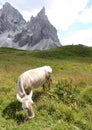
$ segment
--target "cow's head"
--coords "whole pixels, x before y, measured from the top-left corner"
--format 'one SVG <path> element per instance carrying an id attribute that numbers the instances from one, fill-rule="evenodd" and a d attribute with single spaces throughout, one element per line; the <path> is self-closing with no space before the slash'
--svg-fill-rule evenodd
<path id="1" fill-rule="evenodd" d="M 26 117 L 30 119 L 34 117 L 33 106 L 32 108 L 33 103 L 32 96 L 32 90 L 30 94 L 31 95 L 27 95 L 22 98 L 17 94 L 17 97 L 18 101 L 22 103 L 22 107 L 27 114 L 28 117 Z"/>
<path id="2" fill-rule="evenodd" d="M 52 73 L 52 68 L 49 66 L 44 66 L 46 72 L 51 73 Z"/>

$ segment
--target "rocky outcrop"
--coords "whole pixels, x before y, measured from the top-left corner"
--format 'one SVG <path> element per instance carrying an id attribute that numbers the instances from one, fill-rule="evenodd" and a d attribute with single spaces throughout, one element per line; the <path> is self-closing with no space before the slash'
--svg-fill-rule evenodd
<path id="1" fill-rule="evenodd" d="M 16 45 L 17 42 L 17 44 L 16 48 L 17 46 L 21 48 L 22 47 L 26 45 L 27 46 L 26 50 L 27 49 L 30 47 L 31 48 L 32 35 L 31 31 L 30 33 L 27 29 L 22 29 L 22 31 L 16 34 L 13 40 L 13 41 Z"/>
<path id="2" fill-rule="evenodd" d="M 59 40 L 57 35 L 57 31 L 55 27 L 49 22 L 48 18 L 45 13 L 45 8 L 43 7 L 41 11 L 38 13 L 36 17 L 34 17 L 32 16 L 29 22 L 26 22 L 23 18 L 21 14 L 13 7 L 8 3 L 6 3 L 0 11 L 0 34 L 1 32 L 0 39 L 0 47 L 6 46 L 7 47 L 11 47 L 20 49 L 31 50 L 41 50 L 48 49 L 61 46 L 61 44 Z"/>
<path id="3" fill-rule="evenodd" d="M 19 10 L 17 10 L 13 7 L 7 2 L 6 3 L 0 11 L 0 32 L 3 32 L 9 30 L 7 31 L 12 30 L 12 31 L 21 30 L 26 23 L 27 22 L 23 19 L 22 15 L 17 11 Z"/>
<path id="4" fill-rule="evenodd" d="M 57 44 L 55 45 L 57 46 L 61 45 L 60 44 L 57 34 L 57 31 L 53 25 L 52 26 L 48 19 L 46 15 L 45 14 L 45 9 L 43 6 L 43 9 L 39 12 L 37 16 L 35 17 L 32 16 L 30 22 L 28 24 L 28 29 L 30 29 L 33 33 L 31 45 L 33 46 L 41 41 L 41 40 L 46 39 L 44 40 L 49 39 L 50 39 Z"/>

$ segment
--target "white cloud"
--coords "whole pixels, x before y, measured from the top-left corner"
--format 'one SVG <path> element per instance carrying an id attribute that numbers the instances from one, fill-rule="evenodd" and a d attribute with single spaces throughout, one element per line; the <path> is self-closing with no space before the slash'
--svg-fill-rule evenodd
<path id="1" fill-rule="evenodd" d="M 68 37 L 63 38 L 61 41 L 63 45 L 72 44 L 81 44 L 85 45 L 92 46 L 92 28 L 84 30 L 79 30 L 75 32 L 73 32 L 73 34 L 68 36 Z"/>
<path id="2" fill-rule="evenodd" d="M 92 23 L 92 16 L 91 18 L 92 12 L 92 6 L 89 8 L 84 9 L 82 13 L 79 15 L 78 20 L 85 24 L 90 23 Z"/>
<path id="3" fill-rule="evenodd" d="M 62 1 L 58 0 L 53 0 L 53 2 L 51 8 L 47 10 L 47 14 L 50 20 L 54 26 L 58 29 L 67 30 L 71 24 L 75 22 L 78 16 L 78 13 L 84 9 L 87 4 L 88 0 L 60 0 Z"/>

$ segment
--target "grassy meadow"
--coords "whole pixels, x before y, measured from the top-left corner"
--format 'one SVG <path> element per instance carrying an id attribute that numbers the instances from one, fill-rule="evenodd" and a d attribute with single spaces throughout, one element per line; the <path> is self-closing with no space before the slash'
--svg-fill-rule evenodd
<path id="1" fill-rule="evenodd" d="M 75 46 L 71 45 L 72 46 L 64 46 L 59 48 L 41 51 L 27 51 L 14 49 L 4 48 L 0 48 L 0 130 L 92 130 L 92 48 L 80 45 Z M 26 121 L 25 118 L 26 114 L 25 113 L 22 109 L 21 107 L 21 103 L 18 102 L 16 98 L 16 85 L 18 77 L 20 74 L 27 70 L 38 67 L 45 65 L 49 65 L 53 68 L 51 89 L 49 91 L 47 85 L 46 91 L 43 91 L 41 87 L 38 88 L 33 90 L 33 99 L 34 103 L 33 107 L 35 114 L 35 118 Z"/>

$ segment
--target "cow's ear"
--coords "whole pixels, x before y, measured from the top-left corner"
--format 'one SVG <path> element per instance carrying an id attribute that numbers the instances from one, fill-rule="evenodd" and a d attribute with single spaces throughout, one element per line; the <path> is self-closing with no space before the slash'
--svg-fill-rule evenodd
<path id="1" fill-rule="evenodd" d="M 32 93 L 33 95 L 32 89 L 30 93 L 28 96 L 29 101 L 31 101 L 32 105 L 34 103 L 32 99 Z"/>
<path id="2" fill-rule="evenodd" d="M 17 96 L 17 100 L 22 103 L 23 101 L 23 100 L 19 95 L 18 93 Z"/>
<path id="3" fill-rule="evenodd" d="M 30 100 L 31 99 L 33 94 L 32 89 L 29 95 Z"/>

